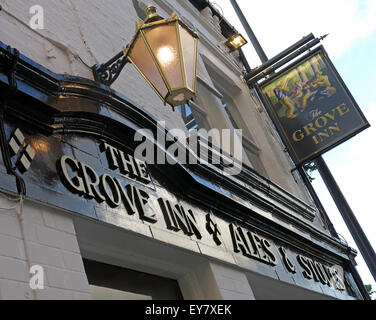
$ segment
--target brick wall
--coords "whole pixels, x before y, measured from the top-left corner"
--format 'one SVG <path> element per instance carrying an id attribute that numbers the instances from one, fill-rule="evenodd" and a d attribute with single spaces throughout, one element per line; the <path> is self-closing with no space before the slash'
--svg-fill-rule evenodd
<path id="1" fill-rule="evenodd" d="M 74 225 L 71 218 L 66 214 L 50 208 L 26 201 L 23 210 L 23 221 L 22 225 L 18 218 L 20 207 L 19 203 L 10 200 L 0 193 L 0 299 L 32 299 L 91 299 L 90 291 L 75 233 Z M 45 289 L 36 291 L 36 296 L 30 286 L 30 266 L 39 265 L 44 268 L 44 283 Z M 24 240 L 26 240 L 26 250 Z"/>

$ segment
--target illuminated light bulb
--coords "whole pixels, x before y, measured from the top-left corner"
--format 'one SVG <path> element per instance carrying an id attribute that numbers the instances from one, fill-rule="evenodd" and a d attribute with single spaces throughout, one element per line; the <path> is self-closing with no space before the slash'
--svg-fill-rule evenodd
<path id="1" fill-rule="evenodd" d="M 241 44 L 241 40 L 240 37 L 238 37 L 234 39 L 233 42 L 234 45 L 237 46 Z"/>
<path id="2" fill-rule="evenodd" d="M 158 50 L 157 56 L 159 61 L 163 64 L 166 65 L 170 64 L 173 60 L 174 59 L 174 55 L 173 51 L 170 47 L 164 46 Z"/>

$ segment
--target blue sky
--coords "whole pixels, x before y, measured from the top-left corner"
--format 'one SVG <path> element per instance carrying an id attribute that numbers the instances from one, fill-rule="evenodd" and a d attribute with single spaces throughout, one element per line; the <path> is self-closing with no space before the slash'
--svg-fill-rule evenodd
<path id="1" fill-rule="evenodd" d="M 323 156 L 372 245 L 376 249 L 376 209 L 373 201 L 376 195 L 376 188 L 373 183 L 376 179 L 376 170 L 370 166 L 376 157 L 376 39 L 376 0 L 317 0 L 313 2 L 306 0 L 268 0 L 260 1 L 238 0 L 240 6 L 269 58 L 274 56 L 311 32 L 317 37 L 329 33 L 323 44 L 334 64 L 370 123 L 372 127 Z M 338 233 L 345 237 L 351 247 L 357 248 L 326 188 L 319 176 L 315 175 L 316 179 L 314 185 Z M 226 19 L 231 23 L 246 37 L 246 34 L 233 10 L 229 0 L 212 0 L 211 2 L 220 6 L 225 14 Z M 365 284 L 372 284 L 376 290 L 376 283 L 360 255 L 357 257 L 358 270 Z M 251 67 L 256 67 L 261 63 L 250 43 L 243 49 Z"/>

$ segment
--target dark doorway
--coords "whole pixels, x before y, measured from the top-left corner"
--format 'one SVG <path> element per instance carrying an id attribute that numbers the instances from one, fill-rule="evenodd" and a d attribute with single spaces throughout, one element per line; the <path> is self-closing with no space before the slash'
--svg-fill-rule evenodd
<path id="1" fill-rule="evenodd" d="M 183 298 L 177 281 L 148 274 L 115 266 L 84 259 L 84 265 L 94 300 L 183 300 Z"/>

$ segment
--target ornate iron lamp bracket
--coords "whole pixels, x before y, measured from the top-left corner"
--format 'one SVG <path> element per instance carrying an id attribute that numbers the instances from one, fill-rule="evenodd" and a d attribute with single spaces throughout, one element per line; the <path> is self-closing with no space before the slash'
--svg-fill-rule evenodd
<path id="1" fill-rule="evenodd" d="M 92 67 L 92 70 L 94 75 L 95 81 L 99 82 L 107 86 L 111 86 L 116 80 L 119 76 L 125 65 L 129 62 L 128 58 L 124 55 L 124 51 L 122 51 L 107 62 L 103 64 L 99 65 L 97 64 Z"/>
<path id="2" fill-rule="evenodd" d="M 16 71 L 20 53 L 17 49 L 13 49 L 9 45 L 6 50 L 7 51 L 0 52 L 0 71 L 4 72 L 7 74 L 9 85 L 11 90 L 11 94 L 16 92 L 17 90 Z"/>

